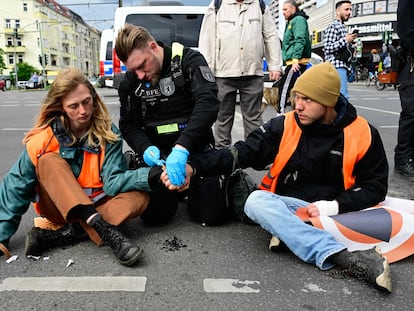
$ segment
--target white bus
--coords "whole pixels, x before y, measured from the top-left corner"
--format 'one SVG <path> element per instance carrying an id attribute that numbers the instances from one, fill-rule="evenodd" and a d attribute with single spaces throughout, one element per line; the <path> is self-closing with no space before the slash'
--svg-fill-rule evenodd
<path id="1" fill-rule="evenodd" d="M 126 69 L 124 65 L 120 61 L 117 56 L 114 48 L 116 36 L 125 23 L 137 25 L 145 27 L 154 36 L 155 40 L 160 41 L 167 45 L 171 45 L 172 42 L 179 42 L 188 47 L 197 48 L 200 29 L 203 17 L 207 9 L 207 6 L 147 6 L 125 7 L 118 7 L 115 12 L 114 23 L 113 62 L 113 84 L 114 88 L 118 88 L 119 84 Z"/>
<path id="2" fill-rule="evenodd" d="M 99 79 L 98 81 L 101 87 L 113 87 L 113 71 L 112 52 L 113 38 L 114 32 L 113 34 L 113 29 L 106 29 L 102 31 L 100 43 L 99 62 L 99 66 L 100 70 Z"/>

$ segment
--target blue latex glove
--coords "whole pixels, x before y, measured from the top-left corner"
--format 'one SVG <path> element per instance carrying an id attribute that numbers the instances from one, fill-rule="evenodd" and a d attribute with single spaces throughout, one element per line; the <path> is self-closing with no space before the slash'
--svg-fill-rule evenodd
<path id="1" fill-rule="evenodd" d="M 174 147 L 171 152 L 166 161 L 166 169 L 168 177 L 171 183 L 175 186 L 182 186 L 185 182 L 186 172 L 185 170 L 187 161 L 189 154 L 187 150 Z"/>
<path id="2" fill-rule="evenodd" d="M 162 166 L 165 162 L 165 161 L 160 159 L 160 151 L 158 147 L 154 146 L 148 146 L 144 152 L 143 157 L 144 161 L 147 165 L 151 167 L 158 166 Z"/>

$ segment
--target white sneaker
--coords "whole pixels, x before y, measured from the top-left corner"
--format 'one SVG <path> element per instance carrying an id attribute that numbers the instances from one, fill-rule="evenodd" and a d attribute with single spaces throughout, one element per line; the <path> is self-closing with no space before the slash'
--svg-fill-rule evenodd
<path id="1" fill-rule="evenodd" d="M 275 236 L 272 236 L 272 237 L 269 244 L 269 250 L 274 251 L 276 251 L 280 248 L 281 242 L 279 238 Z"/>

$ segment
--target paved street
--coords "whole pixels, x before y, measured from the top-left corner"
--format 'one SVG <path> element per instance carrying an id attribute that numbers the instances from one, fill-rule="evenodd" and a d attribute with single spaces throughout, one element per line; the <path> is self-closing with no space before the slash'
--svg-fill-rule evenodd
<path id="1" fill-rule="evenodd" d="M 89 241 L 70 247 L 48 251 L 39 260 L 27 259 L 24 255 L 24 242 L 26 233 L 33 225 L 34 214 L 31 206 L 24 216 L 18 231 L 11 240 L 9 245 L 12 253 L 18 255 L 18 260 L 8 264 L 0 256 L 0 310 L 177 310 L 218 310 L 411 310 L 414 300 L 414 256 L 391 265 L 393 282 L 393 294 L 380 293 L 372 287 L 349 277 L 344 278 L 333 271 L 321 271 L 314 266 L 303 263 L 286 249 L 274 254 L 267 249 L 270 235 L 258 226 L 230 223 L 220 227 L 204 227 L 190 220 L 183 203 L 171 224 L 161 227 L 147 227 L 138 219 L 128 222 L 124 227 L 126 234 L 143 247 L 146 257 L 140 265 L 130 268 L 119 265 L 108 247 L 98 248 Z M 398 94 L 392 87 L 378 92 L 374 87 L 352 84 L 350 88 L 351 101 L 357 108 L 359 113 L 379 129 L 385 146 L 390 167 L 389 195 L 414 200 L 413 183 L 393 174 L 393 151 L 396 141 L 400 105 Z M 46 91 L 0 91 L 0 181 L 23 150 L 21 142 L 24 134 L 32 125 Z M 116 123 L 119 116 L 117 91 L 110 89 L 99 89 Z M 233 135 L 234 140 L 242 138 L 241 121 L 239 111 Z M 274 108 L 268 107 L 264 115 L 265 120 L 275 116 Z M 249 171 L 257 181 L 265 172 Z"/>

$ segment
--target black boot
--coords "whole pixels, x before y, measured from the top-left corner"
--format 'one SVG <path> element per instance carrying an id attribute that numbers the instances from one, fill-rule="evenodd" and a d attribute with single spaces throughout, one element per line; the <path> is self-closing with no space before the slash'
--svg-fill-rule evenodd
<path id="1" fill-rule="evenodd" d="M 379 289 L 390 292 L 392 291 L 392 284 L 390 272 L 390 269 L 387 258 L 382 255 L 378 247 L 366 250 L 350 252 L 345 250 L 333 256 L 332 255 L 333 262 L 344 268 L 346 273 L 358 279 L 366 281 L 373 284 Z"/>
<path id="2" fill-rule="evenodd" d="M 47 250 L 52 248 L 66 246 L 78 243 L 87 240 L 88 236 L 78 223 L 74 223 L 72 224 L 68 224 L 57 230 L 52 230 L 42 229 L 37 227 L 33 227 L 27 234 L 25 244 L 25 249 L 26 255 L 40 256 L 43 252 Z"/>
<path id="3" fill-rule="evenodd" d="M 127 266 L 130 266 L 134 264 L 139 260 L 142 259 L 142 249 L 138 246 L 132 246 L 131 240 L 126 237 L 120 232 L 118 228 L 109 224 L 103 219 L 100 214 L 95 215 L 89 223 L 89 224 L 98 234 L 105 244 L 109 245 L 112 250 L 120 263 Z"/>

